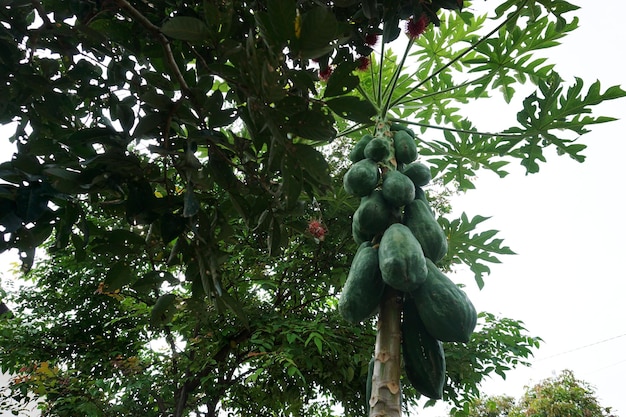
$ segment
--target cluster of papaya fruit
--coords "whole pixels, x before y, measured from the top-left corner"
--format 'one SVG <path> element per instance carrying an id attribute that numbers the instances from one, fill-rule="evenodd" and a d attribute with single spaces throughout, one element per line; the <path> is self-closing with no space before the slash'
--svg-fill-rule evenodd
<path id="1" fill-rule="evenodd" d="M 477 317 L 476 310 L 464 292 L 435 265 L 448 251 L 447 237 L 437 221 L 422 187 L 431 182 L 431 173 L 427 166 L 416 161 L 418 152 L 413 131 L 404 125 L 380 121 L 374 135 L 366 134 L 356 143 L 349 156 L 353 163 L 344 176 L 344 187 L 347 192 L 361 198 L 360 205 L 353 215 L 352 234 L 359 247 L 353 259 L 350 270 L 339 300 L 339 311 L 344 318 L 355 324 L 372 317 L 377 312 L 386 287 L 391 287 L 403 294 L 402 332 L 402 356 L 406 377 L 418 392 L 430 398 L 442 398 L 445 379 L 445 360 L 442 342 L 467 342 L 475 328 Z"/>

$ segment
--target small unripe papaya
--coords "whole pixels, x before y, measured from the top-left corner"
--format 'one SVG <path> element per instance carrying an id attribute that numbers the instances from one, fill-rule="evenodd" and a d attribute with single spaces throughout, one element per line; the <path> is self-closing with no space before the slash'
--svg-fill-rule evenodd
<path id="1" fill-rule="evenodd" d="M 417 157 L 417 147 L 413 138 L 410 134 L 403 130 L 399 130 L 394 133 L 393 140 L 394 147 L 395 153 L 395 158 L 397 162 L 402 163 L 408 164 L 414 161 Z"/>
<path id="2" fill-rule="evenodd" d="M 407 227 L 399 223 L 394 223 L 386 229 L 381 239 L 379 249 L 379 264 L 383 281 L 391 287 L 404 292 L 413 291 L 419 288 L 426 279 L 428 273 L 425 256 L 419 243 Z"/>
<path id="3" fill-rule="evenodd" d="M 390 170 L 385 176 L 382 186 L 383 195 L 392 207 L 401 207 L 413 201 L 415 197 L 415 187 L 412 181 L 407 176 L 396 170 Z"/>
<path id="4" fill-rule="evenodd" d="M 432 178 L 430 170 L 427 166 L 418 162 L 414 162 L 407 165 L 402 169 L 402 173 L 408 177 L 412 180 L 416 187 L 421 187 L 426 185 L 430 182 Z"/>
<path id="5" fill-rule="evenodd" d="M 376 137 L 369 142 L 365 148 L 364 153 L 366 157 L 374 161 L 379 162 L 385 160 L 390 157 L 391 151 L 390 143 L 387 139 L 380 137 Z"/>
<path id="6" fill-rule="evenodd" d="M 374 137 L 369 134 L 365 134 L 354 146 L 349 155 L 349 159 L 353 162 L 357 162 L 363 159 L 365 159 L 364 150 L 367 145 Z"/>
<path id="7" fill-rule="evenodd" d="M 368 159 L 364 159 L 353 164 L 346 173 L 343 178 L 344 189 L 350 194 L 360 197 L 370 194 L 377 186 L 380 176 L 378 166 L 374 161 Z"/>

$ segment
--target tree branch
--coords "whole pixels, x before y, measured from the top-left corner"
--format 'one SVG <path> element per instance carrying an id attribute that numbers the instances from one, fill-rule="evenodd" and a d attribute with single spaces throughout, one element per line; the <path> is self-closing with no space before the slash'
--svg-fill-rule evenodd
<path id="1" fill-rule="evenodd" d="M 138 10 L 134 7 L 126 0 L 115 0 L 117 4 L 131 16 L 135 20 L 151 32 L 152 32 L 162 46 L 164 51 L 166 60 L 170 66 L 177 80 L 184 95 L 191 98 L 190 89 L 185 80 L 181 71 L 176 62 L 171 48 L 169 39 L 161 32 L 160 27 L 155 25 Z"/>

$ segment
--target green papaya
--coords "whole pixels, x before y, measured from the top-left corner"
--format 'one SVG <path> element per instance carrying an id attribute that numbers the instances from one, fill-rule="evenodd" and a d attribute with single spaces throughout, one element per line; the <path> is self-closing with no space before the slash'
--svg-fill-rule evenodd
<path id="1" fill-rule="evenodd" d="M 374 237 L 370 235 L 365 233 L 361 228 L 358 218 L 354 217 L 353 216 L 352 227 L 352 232 L 353 240 L 359 245 L 367 241 L 369 241 Z"/>
<path id="2" fill-rule="evenodd" d="M 354 257 L 345 283 L 341 292 L 338 305 L 338 309 L 342 317 L 351 323 L 356 324 L 372 316 L 377 310 L 382 297 L 385 286 L 382 280 L 378 264 L 378 250 L 368 242 L 361 244 Z"/>
<path id="3" fill-rule="evenodd" d="M 388 285 L 398 290 L 406 292 L 418 289 L 426 279 L 428 271 L 426 265 L 426 261 L 421 246 L 410 230 L 405 225 L 398 223 L 394 223 L 386 229 L 381 239 L 378 253 L 379 255 L 379 265 L 383 281 Z"/>
<path id="4" fill-rule="evenodd" d="M 391 153 L 391 145 L 389 141 L 385 138 L 381 137 L 376 137 L 368 143 L 364 150 L 364 154 L 366 158 L 370 159 L 376 162 L 380 162 L 388 159 Z"/>
<path id="5" fill-rule="evenodd" d="M 396 170 L 391 170 L 386 174 L 382 184 L 382 188 L 383 196 L 390 205 L 394 207 L 401 207 L 413 201 L 415 197 L 415 187 L 412 181 L 407 176 Z"/>
<path id="6" fill-rule="evenodd" d="M 364 150 L 367 145 L 374 137 L 369 134 L 365 134 L 354 146 L 351 151 L 349 155 L 349 159 L 354 163 L 359 161 L 365 159 Z"/>
<path id="7" fill-rule="evenodd" d="M 448 243 L 445 233 L 434 217 L 428 205 L 420 199 L 415 199 L 404 207 L 403 223 L 407 226 L 415 237 L 419 242 L 423 250 L 425 256 L 435 262 L 437 262 L 443 258 L 448 250 Z"/>
<path id="8" fill-rule="evenodd" d="M 373 161 L 368 159 L 364 159 L 353 164 L 344 175 L 343 180 L 344 189 L 350 194 L 360 197 L 368 195 L 377 187 L 380 176 L 378 165 Z"/>
<path id="9" fill-rule="evenodd" d="M 413 138 L 410 134 L 403 130 L 399 130 L 394 133 L 393 140 L 393 144 L 395 152 L 395 158 L 397 162 L 402 163 L 408 164 L 413 162 L 417 157 L 417 147 Z"/>
<path id="10" fill-rule="evenodd" d="M 430 203 L 429 202 L 426 194 L 424 190 L 420 187 L 416 187 L 416 193 L 415 199 L 419 199 L 423 201 L 429 208 L 430 211 L 434 218 L 434 213 L 430 207 Z"/>
<path id="11" fill-rule="evenodd" d="M 412 180 L 416 187 L 421 187 L 426 185 L 430 182 L 432 178 L 430 170 L 427 166 L 421 163 L 417 162 L 413 162 L 402 168 L 402 173 L 408 177 Z"/>
<path id="12" fill-rule="evenodd" d="M 383 232 L 389 224 L 393 212 L 391 208 L 384 198 L 381 190 L 374 190 L 371 194 L 362 198 L 359 206 L 353 216 L 353 236 L 358 236 L 364 241 L 372 240 L 375 236 Z"/>
<path id="13" fill-rule="evenodd" d="M 414 303 L 428 333 L 437 339 L 444 342 L 468 342 L 476 325 L 477 315 L 475 308 L 465 293 L 451 280 L 431 261 L 427 259 L 428 275 L 426 281 L 418 290 L 411 293 Z"/>
<path id="14" fill-rule="evenodd" d="M 406 296 L 403 307 L 403 316 L 401 329 L 402 339 L 402 354 L 406 376 L 413 387 L 421 394 L 433 399 L 442 399 L 445 379 L 445 358 L 442 343 L 428 333 L 412 299 Z"/>
<path id="15" fill-rule="evenodd" d="M 404 131 L 408 133 L 413 139 L 415 138 L 415 134 L 413 130 L 406 126 L 398 123 L 392 123 L 390 127 L 390 130 L 394 132 L 399 131 Z"/>

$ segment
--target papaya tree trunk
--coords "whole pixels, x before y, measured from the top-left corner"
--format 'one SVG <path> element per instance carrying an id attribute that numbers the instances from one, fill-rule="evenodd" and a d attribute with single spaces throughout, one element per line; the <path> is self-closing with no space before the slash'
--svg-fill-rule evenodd
<path id="1" fill-rule="evenodd" d="M 401 417 L 402 411 L 400 379 L 401 371 L 401 357 L 400 353 L 401 335 L 402 293 L 394 289 L 387 287 L 380 307 L 376 342 L 375 347 L 375 362 L 372 377 L 372 389 L 369 401 L 369 417 Z"/>

